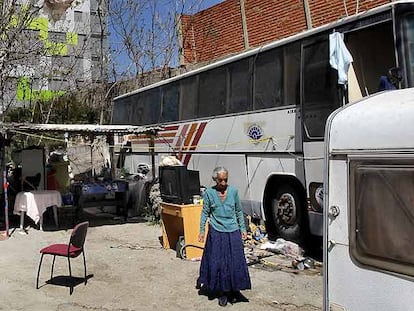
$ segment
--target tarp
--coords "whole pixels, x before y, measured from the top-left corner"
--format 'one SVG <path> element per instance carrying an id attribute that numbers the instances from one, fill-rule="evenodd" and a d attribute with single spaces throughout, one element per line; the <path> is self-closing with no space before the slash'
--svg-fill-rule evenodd
<path id="1" fill-rule="evenodd" d="M 109 134 L 156 134 L 162 127 L 141 126 L 127 125 L 109 125 L 87 124 L 41 124 L 19 123 L 0 123 L 0 126 L 3 132 L 19 132 L 32 133 L 51 132 L 88 134 L 104 135 Z"/>

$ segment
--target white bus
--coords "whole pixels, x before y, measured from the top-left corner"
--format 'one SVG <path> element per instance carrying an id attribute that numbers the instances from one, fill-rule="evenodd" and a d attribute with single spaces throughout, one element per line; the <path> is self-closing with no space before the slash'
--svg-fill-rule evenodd
<path id="1" fill-rule="evenodd" d="M 324 130 L 327 116 L 345 103 L 377 92 L 381 78 L 390 68 L 398 67 L 402 80 L 397 82 L 402 89 L 414 84 L 414 1 L 390 3 L 363 13 L 250 50 L 203 67 L 120 96 L 114 99 L 113 124 L 154 125 L 165 126 L 155 141 L 155 153 L 158 159 L 161 155 L 174 154 L 189 168 L 200 171 L 201 185 L 211 186 L 211 172 L 216 165 L 223 165 L 230 170 L 230 183 L 239 188 L 244 212 L 264 220 L 271 236 L 278 236 L 301 243 L 310 235 L 322 236 L 323 223 L 321 198 L 323 171 Z M 334 33 L 340 33 L 353 58 L 347 88 L 338 84 L 338 72 L 330 66 L 329 36 Z M 146 137 L 131 137 L 133 153 L 139 158 L 138 162 L 150 163 Z"/>
<path id="2" fill-rule="evenodd" d="M 354 104 L 350 104 L 332 114 L 328 120 L 326 134 L 325 207 L 327 211 L 325 220 L 324 283 L 325 311 L 371 311 L 414 310 L 414 249 L 413 245 L 414 227 L 414 88 L 400 90 L 380 93 Z"/>

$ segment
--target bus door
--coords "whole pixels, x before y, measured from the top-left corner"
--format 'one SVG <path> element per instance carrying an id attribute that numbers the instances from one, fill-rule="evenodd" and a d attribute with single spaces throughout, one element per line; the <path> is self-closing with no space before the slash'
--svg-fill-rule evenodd
<path id="1" fill-rule="evenodd" d="M 301 104 L 303 132 L 303 150 L 305 178 L 306 188 L 313 208 L 316 213 L 309 213 L 309 221 L 311 233 L 322 236 L 322 218 L 320 214 L 322 208 L 316 199 L 316 190 L 320 188 L 322 184 L 323 172 L 323 159 L 325 122 L 330 113 L 340 106 L 338 94 L 337 79 L 337 72 L 329 65 L 329 46 L 328 35 L 303 42 L 301 52 Z"/>
<path id="2" fill-rule="evenodd" d="M 402 43 L 396 47 L 399 62 L 398 63 L 402 79 L 401 84 L 403 88 L 412 87 L 414 84 L 414 13 L 414 3 L 402 3 L 395 7 L 395 32 L 396 42 Z"/>
<path id="3" fill-rule="evenodd" d="M 344 41 L 347 48 L 353 57 L 353 61 L 348 72 L 348 88 L 349 102 L 353 102 L 367 96 L 380 91 L 380 83 L 381 77 L 386 77 L 390 69 L 397 66 L 396 53 L 394 39 L 393 25 L 390 13 L 385 13 L 380 17 L 384 20 L 380 22 L 373 18 L 361 21 L 358 27 L 354 27 L 348 30 L 344 28 Z"/>

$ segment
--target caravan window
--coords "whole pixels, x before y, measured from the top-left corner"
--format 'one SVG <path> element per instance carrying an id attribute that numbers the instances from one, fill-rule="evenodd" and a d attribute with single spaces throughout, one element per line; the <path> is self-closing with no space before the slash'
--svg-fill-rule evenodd
<path id="1" fill-rule="evenodd" d="M 351 254 L 355 261 L 369 267 L 391 272 L 414 276 L 414 252 L 412 241 L 414 234 L 414 161 L 390 160 L 362 160 L 350 162 L 350 213 L 351 221 L 350 240 Z"/>

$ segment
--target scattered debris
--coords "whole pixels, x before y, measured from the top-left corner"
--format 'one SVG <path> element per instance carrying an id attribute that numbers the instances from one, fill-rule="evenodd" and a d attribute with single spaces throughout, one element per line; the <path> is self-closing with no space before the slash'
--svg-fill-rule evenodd
<path id="1" fill-rule="evenodd" d="M 265 243 L 260 246 L 261 249 L 266 249 L 273 252 L 278 254 L 282 254 L 293 257 L 302 257 L 304 253 L 303 249 L 297 244 L 293 242 L 284 240 L 285 239 L 279 238 L 275 241 L 269 241 Z"/>
<path id="2" fill-rule="evenodd" d="M 109 248 L 128 248 L 134 250 L 142 250 L 145 248 L 138 245 L 130 243 L 123 243 L 125 244 L 121 244 L 117 246 L 112 246 Z"/>
<path id="3" fill-rule="evenodd" d="M 247 238 L 244 242 L 244 248 L 246 261 L 249 266 L 259 267 L 268 270 L 279 270 L 294 273 L 298 273 L 306 270 L 310 274 L 320 274 L 321 270 L 322 264 L 309 257 L 304 257 L 304 250 L 296 243 L 279 238 L 275 241 L 269 241 L 266 232 L 264 225 L 254 225 L 248 217 L 248 228 L 249 230 Z"/>

